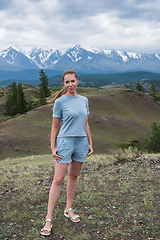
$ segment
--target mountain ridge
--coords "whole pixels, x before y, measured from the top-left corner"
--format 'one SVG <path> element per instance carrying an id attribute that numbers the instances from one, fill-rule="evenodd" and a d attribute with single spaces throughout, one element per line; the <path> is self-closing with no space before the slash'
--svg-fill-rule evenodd
<path id="1" fill-rule="evenodd" d="M 75 45 L 74 47 L 64 50 L 60 49 L 52 50 L 54 49 L 33 48 L 28 53 L 18 47 L 10 47 L 0 52 L 0 70 L 13 71 L 17 71 L 27 69 L 40 69 L 40 68 L 62 72 L 66 69 L 73 69 L 79 73 L 89 74 L 110 73 L 115 73 L 131 71 L 148 71 L 158 73 L 160 73 L 160 54 L 146 54 L 134 53 L 125 51 L 113 50 L 100 49 L 89 47 L 83 47 L 80 45 Z"/>
<path id="2" fill-rule="evenodd" d="M 129 84 L 132 82 L 143 81 L 141 82 L 147 81 L 156 85 L 159 90 L 160 86 L 160 74 L 156 73 L 140 71 L 136 71 L 138 72 L 133 72 L 102 74 L 78 74 L 79 82 L 79 86 L 88 87 L 93 87 L 97 88 L 110 84 L 112 85 L 120 83 L 121 84 L 125 84 L 125 83 Z M 39 86 L 40 82 L 39 78 L 39 74 L 40 70 L 38 69 L 25 69 L 27 70 L 16 71 L 18 72 L 0 70 L 0 88 L 10 85 L 15 81 L 17 85 L 19 83 L 27 84 L 35 86 Z M 49 70 L 44 71 L 47 75 L 49 82 L 49 86 L 54 88 L 57 87 L 61 87 L 62 85 L 62 73 L 57 71 Z"/>

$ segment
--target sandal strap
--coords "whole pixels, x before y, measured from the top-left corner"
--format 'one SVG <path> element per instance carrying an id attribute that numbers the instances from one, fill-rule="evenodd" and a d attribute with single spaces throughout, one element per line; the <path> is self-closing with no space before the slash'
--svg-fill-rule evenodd
<path id="1" fill-rule="evenodd" d="M 76 215 L 71 218 L 74 220 L 77 218 L 80 218 L 80 216 L 78 215 Z"/>
<path id="2" fill-rule="evenodd" d="M 69 211 L 73 211 L 73 209 L 71 208 L 67 209 L 66 208 L 66 213 L 69 213 Z"/>
<path id="3" fill-rule="evenodd" d="M 51 230 L 51 228 L 43 228 L 42 230 L 41 228 L 41 232 L 46 231 L 50 232 Z"/>
<path id="4" fill-rule="evenodd" d="M 53 220 L 49 219 L 46 219 L 45 222 L 51 222 Z"/>
<path id="5" fill-rule="evenodd" d="M 46 219 L 44 223 L 43 222 L 44 226 L 46 222 L 51 222 L 51 219 Z"/>

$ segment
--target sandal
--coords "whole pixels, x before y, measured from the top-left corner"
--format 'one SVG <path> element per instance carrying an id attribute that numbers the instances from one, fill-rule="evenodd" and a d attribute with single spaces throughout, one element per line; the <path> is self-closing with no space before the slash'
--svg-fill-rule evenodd
<path id="1" fill-rule="evenodd" d="M 69 217 L 72 222 L 79 222 L 80 220 L 80 216 L 78 215 L 72 216 L 74 217 L 69 216 L 68 212 L 69 214 L 69 211 L 73 211 L 72 208 L 68 208 L 70 209 L 65 209 L 64 212 L 64 216 L 68 217 L 68 219 Z M 74 220 L 78 218 L 79 218 L 78 220 Z"/>
<path id="2" fill-rule="evenodd" d="M 52 223 L 50 228 L 42 228 L 41 231 L 41 235 L 44 236 L 49 236 L 51 233 L 52 227 Z M 51 222 L 51 219 L 46 219 L 44 223 L 44 226 L 46 222 Z M 47 232 L 48 233 L 43 233 L 43 232 Z"/>

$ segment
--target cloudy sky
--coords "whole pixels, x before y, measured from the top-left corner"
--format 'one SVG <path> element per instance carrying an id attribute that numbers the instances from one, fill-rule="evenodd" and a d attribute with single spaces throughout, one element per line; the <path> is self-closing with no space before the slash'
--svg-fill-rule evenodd
<path id="1" fill-rule="evenodd" d="M 74 46 L 78 44 L 79 45 L 109 50 L 118 50 L 142 53 L 160 53 L 160 0 L 0 0 L 0 52 L 10 46 L 19 46 L 20 48 L 28 50 L 34 47 L 40 47 L 48 49 L 66 49 Z"/>

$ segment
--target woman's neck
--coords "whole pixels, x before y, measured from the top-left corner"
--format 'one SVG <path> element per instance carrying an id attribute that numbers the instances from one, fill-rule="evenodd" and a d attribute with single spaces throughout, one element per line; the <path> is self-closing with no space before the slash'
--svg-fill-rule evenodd
<path id="1" fill-rule="evenodd" d="M 78 96 L 77 92 L 72 93 L 68 92 L 64 95 L 72 97 L 77 97 Z"/>

